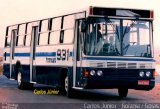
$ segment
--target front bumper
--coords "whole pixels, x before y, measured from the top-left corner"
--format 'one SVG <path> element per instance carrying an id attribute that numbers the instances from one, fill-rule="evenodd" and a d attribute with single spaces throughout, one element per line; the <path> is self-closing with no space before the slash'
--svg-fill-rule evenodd
<path id="1" fill-rule="evenodd" d="M 130 89 L 145 90 L 152 90 L 150 89 L 154 88 L 155 84 L 155 80 L 154 78 L 152 79 L 147 79 L 131 78 L 99 78 L 101 77 L 97 78 L 92 77 L 88 78 L 84 78 L 83 81 L 83 87 L 86 89 L 104 89 L 119 88 L 124 88 L 122 87 Z M 144 81 L 148 81 L 150 83 L 146 85 L 147 84 L 138 84 L 139 79 L 140 80 Z"/>
<path id="2" fill-rule="evenodd" d="M 83 71 L 86 69 L 88 70 L 89 74 L 86 78 L 84 75 L 83 75 L 80 81 L 81 85 L 81 87 L 88 89 L 102 89 L 119 88 L 126 88 L 130 89 L 145 90 L 151 90 L 155 85 L 155 79 L 153 75 L 154 75 L 154 69 L 126 69 L 104 68 L 84 68 Z M 98 76 L 97 73 L 100 69 L 103 73 L 102 76 Z M 147 81 L 147 84 L 139 84 L 140 79 L 142 81 Z M 91 75 L 90 72 L 92 70 L 94 70 L 96 72 L 95 75 Z M 150 72 L 151 73 L 149 77 L 146 76 L 146 72 Z M 140 76 L 140 72 L 144 72 L 144 76 L 142 77 Z"/>

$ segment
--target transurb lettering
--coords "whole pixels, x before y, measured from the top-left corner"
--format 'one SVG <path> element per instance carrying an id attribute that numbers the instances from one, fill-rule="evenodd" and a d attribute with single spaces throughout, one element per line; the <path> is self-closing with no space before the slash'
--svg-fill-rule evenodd
<path id="1" fill-rule="evenodd" d="M 46 62 L 49 63 L 56 63 L 56 58 L 46 58 Z"/>

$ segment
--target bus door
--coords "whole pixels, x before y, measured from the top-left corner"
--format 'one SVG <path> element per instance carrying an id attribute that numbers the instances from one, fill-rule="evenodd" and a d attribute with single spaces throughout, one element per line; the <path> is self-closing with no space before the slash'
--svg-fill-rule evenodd
<path id="1" fill-rule="evenodd" d="M 35 55 L 36 51 L 36 45 L 38 34 L 38 26 L 33 26 L 32 28 L 32 32 L 31 36 L 32 38 L 31 43 L 31 47 L 30 51 L 31 49 L 30 54 L 30 82 L 36 82 L 36 72 L 35 63 L 35 59 L 36 53 Z"/>
<path id="2" fill-rule="evenodd" d="M 82 51 L 81 40 L 82 42 L 81 37 L 82 34 L 80 30 L 80 25 L 82 22 L 82 20 L 76 20 L 76 26 L 75 33 L 75 37 L 74 48 L 75 46 L 74 51 L 74 55 L 73 59 L 74 57 L 73 61 L 74 59 L 73 64 L 73 87 L 79 87 L 80 84 L 78 83 L 80 83 L 81 73 L 80 74 L 81 70 L 82 62 L 81 58 L 82 54 Z"/>
<path id="3" fill-rule="evenodd" d="M 14 56 L 15 48 L 16 42 L 17 30 L 15 29 L 16 30 L 12 30 L 11 34 L 11 38 L 10 49 L 10 79 L 14 79 L 14 73 L 16 72 L 12 72 L 15 70 L 13 70 L 13 66 L 14 62 L 13 64 Z"/>

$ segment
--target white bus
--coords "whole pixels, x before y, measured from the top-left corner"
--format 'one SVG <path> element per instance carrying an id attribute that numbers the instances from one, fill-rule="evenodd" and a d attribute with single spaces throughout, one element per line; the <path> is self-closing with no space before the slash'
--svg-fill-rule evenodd
<path id="1" fill-rule="evenodd" d="M 8 26 L 6 30 L 4 56 L 4 75 L 11 79 L 17 80 L 18 86 L 21 90 L 27 87 L 32 87 L 35 83 L 51 85 L 59 88 L 62 92 L 66 92 L 68 97 L 73 97 L 75 93 L 75 89 L 83 90 L 86 89 L 102 89 L 117 88 L 120 97 L 126 97 L 128 93 L 128 89 L 147 90 L 151 90 L 155 84 L 155 62 L 153 58 L 153 10 L 124 9 L 122 8 L 116 8 L 98 7 L 90 6 L 88 9 L 75 13 L 34 21 Z"/>

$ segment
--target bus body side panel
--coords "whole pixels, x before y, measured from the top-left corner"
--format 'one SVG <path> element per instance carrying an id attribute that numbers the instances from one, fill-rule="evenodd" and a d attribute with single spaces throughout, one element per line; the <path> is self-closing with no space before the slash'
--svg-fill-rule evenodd
<path id="1" fill-rule="evenodd" d="M 73 54 L 73 46 L 72 44 L 68 44 L 66 45 L 62 45 L 44 46 L 38 46 L 36 47 L 36 51 L 35 56 L 36 54 L 34 65 L 35 69 L 33 73 L 36 75 L 36 80 L 34 81 L 41 84 L 45 84 L 58 86 L 62 83 L 61 82 L 62 73 L 65 73 L 67 76 L 67 73 L 73 73 L 69 71 L 72 71 L 73 67 L 73 62 L 72 58 Z M 62 72 L 64 71 L 61 69 L 67 69 L 68 71 L 68 72 Z"/>
<path id="2" fill-rule="evenodd" d="M 36 66 L 36 73 L 37 71 L 36 76 L 36 82 L 42 84 L 50 85 L 57 86 L 61 86 L 61 78 L 62 74 L 61 70 L 62 72 L 62 67 L 58 67 L 54 66 L 56 67 L 50 66 Z M 68 67 L 66 68 L 70 71 L 72 71 L 72 67 Z"/>
<path id="3" fill-rule="evenodd" d="M 4 61 L 3 66 L 3 74 L 8 78 L 10 78 L 10 48 L 6 47 L 5 49 L 4 47 L 4 58 L 3 61 L 4 59 L 3 63 Z"/>
<path id="4" fill-rule="evenodd" d="M 15 49 L 14 58 L 12 63 L 13 67 L 12 72 L 14 78 L 16 79 L 17 74 L 19 70 L 22 72 L 23 77 L 24 81 L 28 82 L 30 80 L 29 76 L 30 78 L 30 62 L 29 58 L 30 54 L 30 47 L 15 47 Z"/>
<path id="5" fill-rule="evenodd" d="M 36 82 L 41 84 L 54 85 L 59 85 L 60 75 L 59 70 L 60 72 L 60 67 L 45 66 L 36 66 Z"/>
<path id="6" fill-rule="evenodd" d="M 10 78 L 10 64 L 6 63 L 4 63 L 3 66 L 3 74 L 8 78 Z"/>

